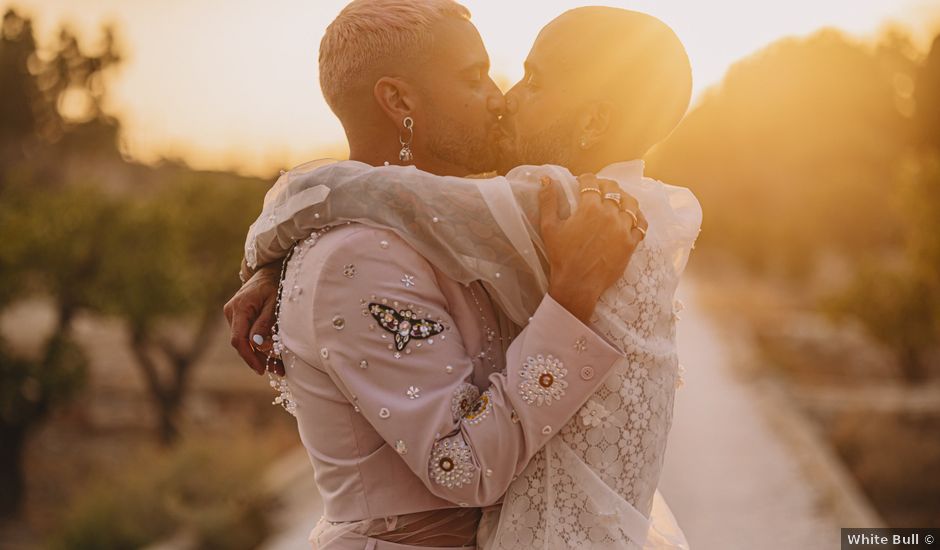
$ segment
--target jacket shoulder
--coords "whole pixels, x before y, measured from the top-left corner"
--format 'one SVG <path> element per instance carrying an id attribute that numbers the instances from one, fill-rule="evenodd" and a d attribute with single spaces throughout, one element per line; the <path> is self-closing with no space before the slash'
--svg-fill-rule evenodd
<path id="1" fill-rule="evenodd" d="M 321 258 L 323 262 L 339 259 L 349 260 L 358 259 L 372 259 L 384 262 L 405 256 L 413 259 L 420 256 L 414 248 L 391 230 L 357 223 L 350 223 L 335 227 L 319 237 L 317 244 L 313 249 L 315 254 Z"/>

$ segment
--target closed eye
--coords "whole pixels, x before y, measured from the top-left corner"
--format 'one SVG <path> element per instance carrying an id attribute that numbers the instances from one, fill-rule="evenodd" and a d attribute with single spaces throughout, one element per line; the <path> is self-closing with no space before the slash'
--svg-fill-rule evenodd
<path id="1" fill-rule="evenodd" d="M 537 80 L 533 72 L 527 72 L 524 77 L 524 82 L 526 86 L 533 87 L 537 87 Z"/>

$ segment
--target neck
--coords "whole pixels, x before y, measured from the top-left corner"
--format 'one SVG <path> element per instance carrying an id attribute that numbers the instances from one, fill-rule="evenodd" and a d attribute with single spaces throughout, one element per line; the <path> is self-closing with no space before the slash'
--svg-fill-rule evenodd
<path id="1" fill-rule="evenodd" d="M 430 159 L 422 161 L 416 153 L 414 165 L 419 169 L 426 172 L 440 176 L 451 176 L 464 177 L 470 175 L 470 171 L 464 167 L 438 159 Z"/>
<path id="2" fill-rule="evenodd" d="M 605 150 L 599 147 L 585 151 L 575 159 L 573 159 L 572 165 L 568 167 L 572 174 L 576 175 L 586 173 L 591 173 L 595 174 L 611 164 L 633 160 L 642 159 L 645 154 L 645 149 L 633 147 L 610 149 Z"/>
<path id="3" fill-rule="evenodd" d="M 390 164 L 399 164 L 398 157 L 399 153 L 399 149 L 384 147 L 357 145 L 350 142 L 350 150 L 349 159 L 374 166 L 382 166 L 387 162 Z"/>
<path id="4" fill-rule="evenodd" d="M 408 163 L 403 163 L 398 159 L 401 147 L 396 141 L 383 140 L 389 145 L 381 145 L 371 141 L 351 140 L 349 159 L 375 166 L 383 166 L 387 161 L 389 165 L 403 165 L 412 164 L 421 171 L 440 176 L 452 176 L 463 177 L 471 174 L 467 168 L 443 160 L 430 157 L 427 152 L 413 149 L 414 162 Z"/>

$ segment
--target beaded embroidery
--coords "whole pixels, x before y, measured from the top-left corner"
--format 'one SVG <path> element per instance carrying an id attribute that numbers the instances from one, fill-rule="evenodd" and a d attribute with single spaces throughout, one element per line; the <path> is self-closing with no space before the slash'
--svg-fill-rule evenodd
<path id="1" fill-rule="evenodd" d="M 535 357 L 529 356 L 522 368 L 520 374 L 522 380 L 519 385 L 519 393 L 527 403 L 539 406 L 551 404 L 552 400 L 560 400 L 565 393 L 568 382 L 564 380 L 567 372 L 561 361 L 551 355 L 545 356 L 539 354 Z"/>
<path id="2" fill-rule="evenodd" d="M 286 378 L 276 376 L 273 372 L 273 365 L 277 360 L 281 360 L 287 350 L 281 341 L 280 328 L 280 314 L 281 304 L 284 298 L 285 281 L 288 264 L 296 254 L 298 261 L 302 259 L 307 250 L 314 245 L 321 235 L 329 231 L 330 226 L 312 233 L 303 242 L 295 244 L 282 261 L 276 298 L 274 315 L 275 321 L 272 327 L 272 336 L 273 348 L 267 357 L 265 365 L 270 385 L 278 393 L 272 404 L 282 406 L 291 416 L 296 416 L 297 405 Z M 327 352 L 326 348 L 322 348 L 321 355 Z M 287 293 L 290 299 L 292 293 Z M 294 289 L 299 290 L 295 284 Z"/>
<path id="3" fill-rule="evenodd" d="M 458 488 L 471 482 L 475 468 L 472 461 L 472 455 L 468 446 L 459 438 L 440 440 L 435 442 L 432 449 L 429 465 L 431 478 L 435 483 L 451 488 Z"/>
<path id="4" fill-rule="evenodd" d="M 403 350 L 411 339 L 427 339 L 444 331 L 446 327 L 443 323 L 429 319 L 418 318 L 417 314 L 410 309 L 403 309 L 399 311 L 394 308 L 372 301 L 368 306 L 372 316 L 382 328 L 395 335 L 395 350 L 399 352 Z M 429 343 L 434 341 L 429 339 Z"/>
<path id="5" fill-rule="evenodd" d="M 465 414 L 463 419 L 469 424 L 475 424 L 487 417 L 492 407 L 492 402 L 489 394 L 489 390 L 485 390 L 479 397 Z"/>
<path id="6" fill-rule="evenodd" d="M 468 413 L 480 395 L 479 389 L 474 385 L 469 383 L 463 382 L 456 389 L 453 394 L 451 406 L 454 421 L 456 421 Z"/>

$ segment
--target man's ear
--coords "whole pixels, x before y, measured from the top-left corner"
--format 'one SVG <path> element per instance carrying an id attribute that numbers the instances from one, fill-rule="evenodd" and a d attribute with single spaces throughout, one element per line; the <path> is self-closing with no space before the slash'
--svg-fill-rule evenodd
<path id="1" fill-rule="evenodd" d="M 401 127 L 404 117 L 413 116 L 415 104 L 415 95 L 411 86 L 406 82 L 398 78 L 390 77 L 381 77 L 376 83 L 373 90 L 374 97 L 379 107 L 397 127 Z"/>
<path id="2" fill-rule="evenodd" d="M 612 129 L 614 114 L 614 108 L 611 102 L 605 101 L 601 101 L 590 104 L 580 118 L 579 123 L 580 134 L 578 137 L 578 144 L 581 149 L 585 150 L 589 149 L 604 139 L 604 138 Z"/>

